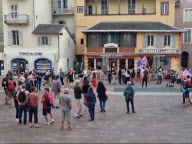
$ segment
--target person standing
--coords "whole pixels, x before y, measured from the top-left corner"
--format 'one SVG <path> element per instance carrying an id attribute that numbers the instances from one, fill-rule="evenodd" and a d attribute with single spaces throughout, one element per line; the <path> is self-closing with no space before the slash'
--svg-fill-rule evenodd
<path id="1" fill-rule="evenodd" d="M 141 82 L 141 70 L 139 69 L 137 69 L 137 77 L 136 81 L 139 82 Z"/>
<path id="2" fill-rule="evenodd" d="M 162 76 L 163 69 L 160 65 L 157 71 L 158 79 L 158 80 L 156 84 L 161 84 L 162 82 L 163 74 Z"/>
<path id="3" fill-rule="evenodd" d="M 71 108 L 72 110 L 71 96 L 69 94 L 69 90 L 67 87 L 64 91 L 64 94 L 61 94 L 60 98 L 59 96 L 59 102 L 61 107 L 62 115 L 61 126 L 61 130 L 65 129 L 64 128 L 64 124 L 66 118 L 67 119 L 68 129 L 71 129 Z"/>
<path id="4" fill-rule="evenodd" d="M 122 77 L 122 72 L 120 68 L 118 74 L 119 85 L 121 85 Z"/>
<path id="5" fill-rule="evenodd" d="M 125 74 L 125 78 L 126 76 L 125 81 L 125 85 L 128 84 L 126 83 L 132 79 L 130 78 L 131 76 L 130 70 L 128 69 Z"/>
<path id="6" fill-rule="evenodd" d="M 180 67 L 180 68 L 176 73 L 176 79 L 177 85 L 177 89 L 179 89 L 179 85 L 181 84 L 181 77 L 182 71 L 182 67 Z"/>
<path id="7" fill-rule="evenodd" d="M 59 75 L 62 86 L 64 86 L 64 71 L 63 73 L 62 69 L 60 69 Z"/>
<path id="8" fill-rule="evenodd" d="M 50 79 L 49 81 L 50 77 L 50 74 L 48 70 L 47 71 L 44 77 L 45 83 L 42 85 L 46 86 L 44 85 L 50 85 L 48 86 L 52 85 L 50 83 Z"/>
<path id="9" fill-rule="evenodd" d="M 124 92 L 125 99 L 127 108 L 127 114 L 131 113 L 130 112 L 129 107 L 129 103 L 131 103 L 132 111 L 134 113 L 136 113 L 134 107 L 134 96 L 135 92 L 132 86 L 131 87 L 131 82 L 128 82 L 128 86 L 126 88 Z"/>
<path id="10" fill-rule="evenodd" d="M 131 72 L 131 81 L 132 85 L 134 85 L 135 73 L 134 67 Z"/>
<path id="11" fill-rule="evenodd" d="M 98 96 L 100 103 L 100 110 L 101 108 L 100 112 L 107 112 L 105 110 L 107 98 L 108 98 L 106 94 L 106 88 L 103 83 L 104 82 L 99 81 L 101 82 L 98 82 L 98 85 L 97 90 Z"/>
<path id="12" fill-rule="evenodd" d="M 5 96 L 5 105 L 8 105 L 8 85 L 9 77 L 9 73 L 8 75 L 7 73 L 5 78 L 3 78 L 2 83 L 2 87 L 4 88 Z"/>
<path id="13" fill-rule="evenodd" d="M 27 78 L 26 83 L 26 90 L 29 91 L 30 94 L 32 91 L 32 84 L 29 78 Z"/>
<path id="14" fill-rule="evenodd" d="M 111 83 L 112 72 L 110 71 L 108 71 L 108 81 L 110 85 Z"/>
<path id="15" fill-rule="evenodd" d="M 19 92 L 18 91 L 16 98 L 17 96 L 17 100 L 19 104 L 19 124 L 23 123 L 22 122 L 22 115 L 24 112 L 24 120 L 23 122 L 25 126 L 27 123 L 27 104 L 29 92 L 26 90 L 26 85 L 24 84 L 23 83 Z"/>
<path id="16" fill-rule="evenodd" d="M 45 88 L 44 91 L 44 92 L 41 103 L 43 104 L 43 116 L 44 116 L 46 121 L 45 124 L 46 125 L 53 124 L 54 122 L 53 113 L 52 115 L 50 101 L 53 101 L 53 97 L 51 93 L 49 93 L 49 88 Z M 47 115 L 49 114 L 51 118 L 51 122 L 48 121 L 48 116 Z"/>
<path id="17" fill-rule="evenodd" d="M 149 84 L 151 81 L 151 79 L 153 72 L 150 66 L 148 70 L 149 71 L 148 80 Z"/>
<path id="18" fill-rule="evenodd" d="M 58 74 L 55 78 L 55 80 L 53 82 L 52 86 L 52 90 L 54 94 L 54 103 L 53 107 L 57 108 L 55 109 L 59 108 L 59 98 L 61 90 L 61 83 L 59 79 L 59 78 Z"/>
<path id="19" fill-rule="evenodd" d="M 25 73 L 21 73 L 21 74 L 18 81 L 18 85 L 21 86 L 23 84 L 25 84 L 26 77 L 25 79 L 24 74 Z"/>
<path id="20" fill-rule="evenodd" d="M 15 92 L 16 86 L 16 82 L 15 82 L 13 77 L 10 77 L 10 80 L 8 82 L 8 96 L 10 104 L 10 108 L 13 108 L 13 97 Z"/>
<path id="21" fill-rule="evenodd" d="M 114 85 L 116 81 L 116 77 L 117 73 L 116 68 L 113 68 L 112 73 L 113 83 Z"/>
<path id="22" fill-rule="evenodd" d="M 95 111 L 96 97 L 94 91 L 92 87 L 89 87 L 88 91 L 87 102 L 87 106 L 89 109 L 89 113 L 91 118 L 90 121 L 94 121 L 95 117 Z"/>
<path id="23" fill-rule="evenodd" d="M 142 89 L 145 82 L 146 87 L 147 89 L 147 85 L 148 75 L 148 70 L 145 68 L 144 68 L 142 82 Z"/>
<path id="24" fill-rule="evenodd" d="M 37 90 L 39 90 L 40 92 L 41 88 L 42 78 L 43 76 L 41 72 L 39 71 L 38 70 L 36 75 L 37 79 Z"/>
<path id="25" fill-rule="evenodd" d="M 83 106 L 82 101 L 82 93 L 83 91 L 81 87 L 80 86 L 80 82 L 78 81 L 77 80 L 76 85 L 74 88 L 74 93 L 76 101 L 77 107 L 77 109 L 74 115 L 76 118 L 79 118 L 83 116 L 82 113 Z"/>
<path id="26" fill-rule="evenodd" d="M 74 75 L 74 72 L 72 68 L 71 68 L 69 72 L 68 73 L 68 80 L 70 84 L 70 88 L 73 88 L 74 77 L 73 79 Z"/>
<path id="27" fill-rule="evenodd" d="M 92 85 L 95 90 L 97 86 L 97 84 L 96 73 L 93 73 L 92 79 L 91 83 L 92 81 Z"/>
<path id="28" fill-rule="evenodd" d="M 15 107 L 16 113 L 16 121 L 19 122 L 19 104 L 17 100 L 17 94 L 20 90 L 20 87 L 18 87 L 14 94 L 14 98 L 13 96 L 14 100 Z"/>
<path id="29" fill-rule="evenodd" d="M 40 126 L 38 124 L 38 106 L 39 98 L 37 94 L 37 90 L 36 87 L 32 87 L 31 91 L 32 91 L 29 95 L 28 99 L 29 109 L 29 120 L 30 128 L 34 127 L 32 125 L 32 118 L 34 114 L 34 122 L 36 126 L 35 127 L 35 128 L 39 128 Z"/>
<path id="30" fill-rule="evenodd" d="M 82 88 L 84 96 L 84 99 L 85 111 L 87 110 L 87 100 L 88 92 L 89 86 L 90 88 L 89 81 L 87 80 L 85 80 L 83 85 Z"/>

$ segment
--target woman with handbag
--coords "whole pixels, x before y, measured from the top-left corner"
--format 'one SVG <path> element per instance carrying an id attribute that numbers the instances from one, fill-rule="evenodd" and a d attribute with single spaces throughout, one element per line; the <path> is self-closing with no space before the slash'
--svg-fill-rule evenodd
<path id="1" fill-rule="evenodd" d="M 105 110 L 106 102 L 108 98 L 108 96 L 106 94 L 106 89 L 103 83 L 104 82 L 99 81 L 98 84 L 97 90 L 98 96 L 100 103 L 100 110 L 101 108 L 100 112 L 107 112 Z"/>

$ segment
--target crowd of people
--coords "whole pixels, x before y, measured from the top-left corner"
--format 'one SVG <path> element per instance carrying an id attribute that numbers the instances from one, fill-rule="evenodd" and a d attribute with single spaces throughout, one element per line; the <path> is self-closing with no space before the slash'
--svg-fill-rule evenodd
<path id="1" fill-rule="evenodd" d="M 33 116 L 36 129 L 40 127 L 38 123 L 38 108 L 40 101 L 42 104 L 42 114 L 45 119 L 45 125 L 53 124 L 55 122 L 53 112 L 52 114 L 52 109 L 61 109 L 62 115 L 61 126 L 61 130 L 65 129 L 64 128 L 64 124 L 65 120 L 67 121 L 68 129 L 71 129 L 71 120 L 72 98 L 69 93 L 69 89 L 73 88 L 75 103 L 77 108 L 74 114 L 74 118 L 81 118 L 88 110 L 90 117 L 90 121 L 95 121 L 95 106 L 98 98 L 100 105 L 100 112 L 106 112 L 106 103 L 109 97 L 106 93 L 107 90 L 104 84 L 100 78 L 98 78 L 98 74 L 93 70 L 89 72 L 85 69 L 80 73 L 77 82 L 74 81 L 74 77 L 75 71 L 71 68 L 67 73 L 67 84 L 64 84 L 64 77 L 66 74 L 60 69 L 59 73 L 55 74 L 54 69 L 48 71 L 44 74 L 39 71 L 34 70 L 30 71 L 26 70 L 25 72 L 20 74 L 18 78 L 18 84 L 14 79 L 12 74 L 9 70 L 2 82 L 2 86 L 4 87 L 6 97 L 5 98 L 5 104 L 10 106 L 12 109 L 15 105 L 16 114 L 16 118 L 19 123 L 25 125 L 29 122 L 30 127 L 33 128 Z M 136 113 L 134 106 L 134 99 L 135 91 L 132 85 L 134 85 L 135 81 L 142 82 L 142 87 L 147 87 L 147 83 L 151 81 L 151 77 L 154 73 L 150 67 L 146 67 L 142 68 L 138 68 L 136 72 L 132 69 L 121 69 L 117 72 L 115 68 L 110 71 L 106 72 L 107 74 L 109 84 L 111 84 L 111 79 L 113 84 L 115 84 L 117 78 L 120 85 L 125 83 L 126 87 L 123 94 L 125 96 L 125 100 L 127 108 L 127 113 L 130 113 L 129 105 L 131 103 L 132 113 Z M 183 93 L 183 102 L 184 106 L 188 106 L 191 102 L 189 95 L 192 85 L 191 80 L 192 82 L 191 76 L 188 75 L 183 78 L 182 77 L 183 68 L 178 69 L 176 72 L 172 71 L 165 72 L 165 77 L 163 74 L 163 69 L 161 66 L 156 70 L 157 78 L 157 84 L 161 84 L 163 79 L 165 78 L 167 82 L 167 86 L 173 87 L 176 80 L 178 90 L 180 86 L 180 88 Z M 42 85 L 44 86 L 44 92 L 41 98 L 37 92 L 41 90 Z M 42 78 L 46 82 L 42 84 Z M 27 115 L 29 115 L 29 119 L 27 122 Z M 62 88 L 64 88 L 64 92 L 62 92 Z M 75 85 L 72 84 L 75 82 Z"/>

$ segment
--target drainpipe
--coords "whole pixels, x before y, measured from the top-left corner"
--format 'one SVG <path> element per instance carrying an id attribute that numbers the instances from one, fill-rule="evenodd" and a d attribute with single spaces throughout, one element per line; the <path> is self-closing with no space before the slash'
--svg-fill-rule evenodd
<path id="1" fill-rule="evenodd" d="M 35 9 L 35 0 L 33 0 L 33 29 L 35 29 L 36 25 L 35 20 L 36 22 Z"/>

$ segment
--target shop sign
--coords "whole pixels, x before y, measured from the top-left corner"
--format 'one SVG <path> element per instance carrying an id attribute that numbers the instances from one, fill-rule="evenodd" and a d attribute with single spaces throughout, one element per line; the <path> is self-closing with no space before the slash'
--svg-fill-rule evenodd
<path id="1" fill-rule="evenodd" d="M 42 56 L 42 52 L 20 52 L 19 55 L 26 56 Z"/>
<path id="2" fill-rule="evenodd" d="M 157 54 L 166 53 L 168 54 L 173 53 L 180 53 L 180 51 L 175 49 L 141 49 L 140 48 L 139 53 L 156 53 L 154 54 L 159 53 Z"/>

